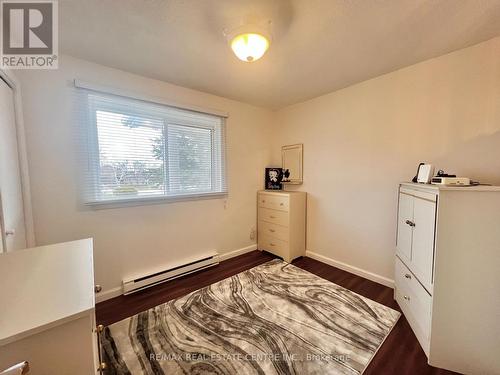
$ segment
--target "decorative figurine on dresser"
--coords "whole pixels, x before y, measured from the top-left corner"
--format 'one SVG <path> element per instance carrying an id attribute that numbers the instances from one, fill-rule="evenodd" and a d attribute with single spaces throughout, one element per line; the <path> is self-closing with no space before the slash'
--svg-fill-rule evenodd
<path id="1" fill-rule="evenodd" d="M 306 223 L 306 209 L 307 193 L 302 191 L 264 190 L 258 192 L 258 248 L 272 253 L 283 258 L 287 263 L 296 258 L 305 255 Z M 282 169 L 286 172 L 283 184 L 302 184 L 302 160 L 303 146 L 301 145 L 282 146 Z M 266 190 L 268 185 L 266 180 Z"/>

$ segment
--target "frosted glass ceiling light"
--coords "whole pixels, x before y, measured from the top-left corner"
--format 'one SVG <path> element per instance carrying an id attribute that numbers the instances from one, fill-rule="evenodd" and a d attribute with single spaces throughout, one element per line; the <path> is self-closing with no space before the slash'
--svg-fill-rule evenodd
<path id="1" fill-rule="evenodd" d="M 268 39 L 264 36 L 260 34 L 256 33 L 244 33 L 246 34 L 241 34 L 234 37 L 231 42 L 231 47 L 233 51 L 238 58 L 243 61 L 250 62 L 255 61 L 262 57 L 268 49 L 270 44 Z"/>
<path id="2" fill-rule="evenodd" d="M 237 28 L 230 33 L 224 32 L 232 50 L 239 59 L 246 62 L 252 62 L 261 58 L 269 48 L 271 40 L 270 32 L 267 30 L 263 30 L 262 27 L 248 25 Z"/>

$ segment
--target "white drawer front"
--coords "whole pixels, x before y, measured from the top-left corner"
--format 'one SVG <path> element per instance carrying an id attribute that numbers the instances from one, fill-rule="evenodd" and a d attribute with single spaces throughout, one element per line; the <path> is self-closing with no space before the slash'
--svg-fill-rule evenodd
<path id="1" fill-rule="evenodd" d="M 424 347 L 423 341 L 427 346 L 430 336 L 430 328 L 431 314 L 432 298 L 406 266 L 402 263 L 400 259 L 396 257 L 395 278 L 397 294 L 396 292 L 396 299 L 408 319 L 421 343 Z"/>
<path id="2" fill-rule="evenodd" d="M 260 235 L 272 237 L 277 238 L 284 241 L 289 241 L 289 231 L 288 227 L 283 226 L 263 221 L 258 221 L 258 234 Z"/>
<path id="3" fill-rule="evenodd" d="M 265 221 L 267 222 L 284 226 L 288 226 L 289 224 L 288 216 L 288 212 L 280 211 L 278 210 L 270 209 L 259 207 L 259 211 L 258 216 L 259 221 Z"/>
<path id="4" fill-rule="evenodd" d="M 288 261 L 288 243 L 279 239 L 271 237 L 260 235 L 258 241 L 258 246 L 260 250 L 265 250 L 270 252 L 283 258 L 283 259 Z"/>
<path id="5" fill-rule="evenodd" d="M 279 210 L 284 211 L 289 211 L 289 200 L 287 196 L 275 195 L 260 193 L 258 199 L 259 208 L 260 207 Z"/>

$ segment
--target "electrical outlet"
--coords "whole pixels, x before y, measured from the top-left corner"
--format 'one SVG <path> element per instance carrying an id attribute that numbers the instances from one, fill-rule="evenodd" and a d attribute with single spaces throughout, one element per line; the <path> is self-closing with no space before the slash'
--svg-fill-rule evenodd
<path id="1" fill-rule="evenodd" d="M 252 227 L 250 231 L 250 238 L 251 240 L 255 240 L 256 238 L 256 231 L 255 227 Z"/>

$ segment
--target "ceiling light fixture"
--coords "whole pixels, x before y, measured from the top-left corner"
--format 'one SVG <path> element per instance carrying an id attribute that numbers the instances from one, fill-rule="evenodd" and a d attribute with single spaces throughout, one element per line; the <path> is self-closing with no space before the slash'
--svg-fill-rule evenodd
<path id="1" fill-rule="evenodd" d="M 265 53 L 269 47 L 269 40 L 264 36 L 260 34 L 256 33 L 244 33 L 246 34 L 241 34 L 234 37 L 231 42 L 231 48 L 235 54 L 240 60 L 248 62 L 252 62 L 257 60 L 261 58 Z"/>
<path id="2" fill-rule="evenodd" d="M 234 54 L 241 60 L 247 62 L 252 62 L 261 58 L 269 48 L 271 40 L 271 35 L 269 31 L 256 26 L 247 25 L 238 28 L 229 33 L 225 31 L 224 33 Z"/>

